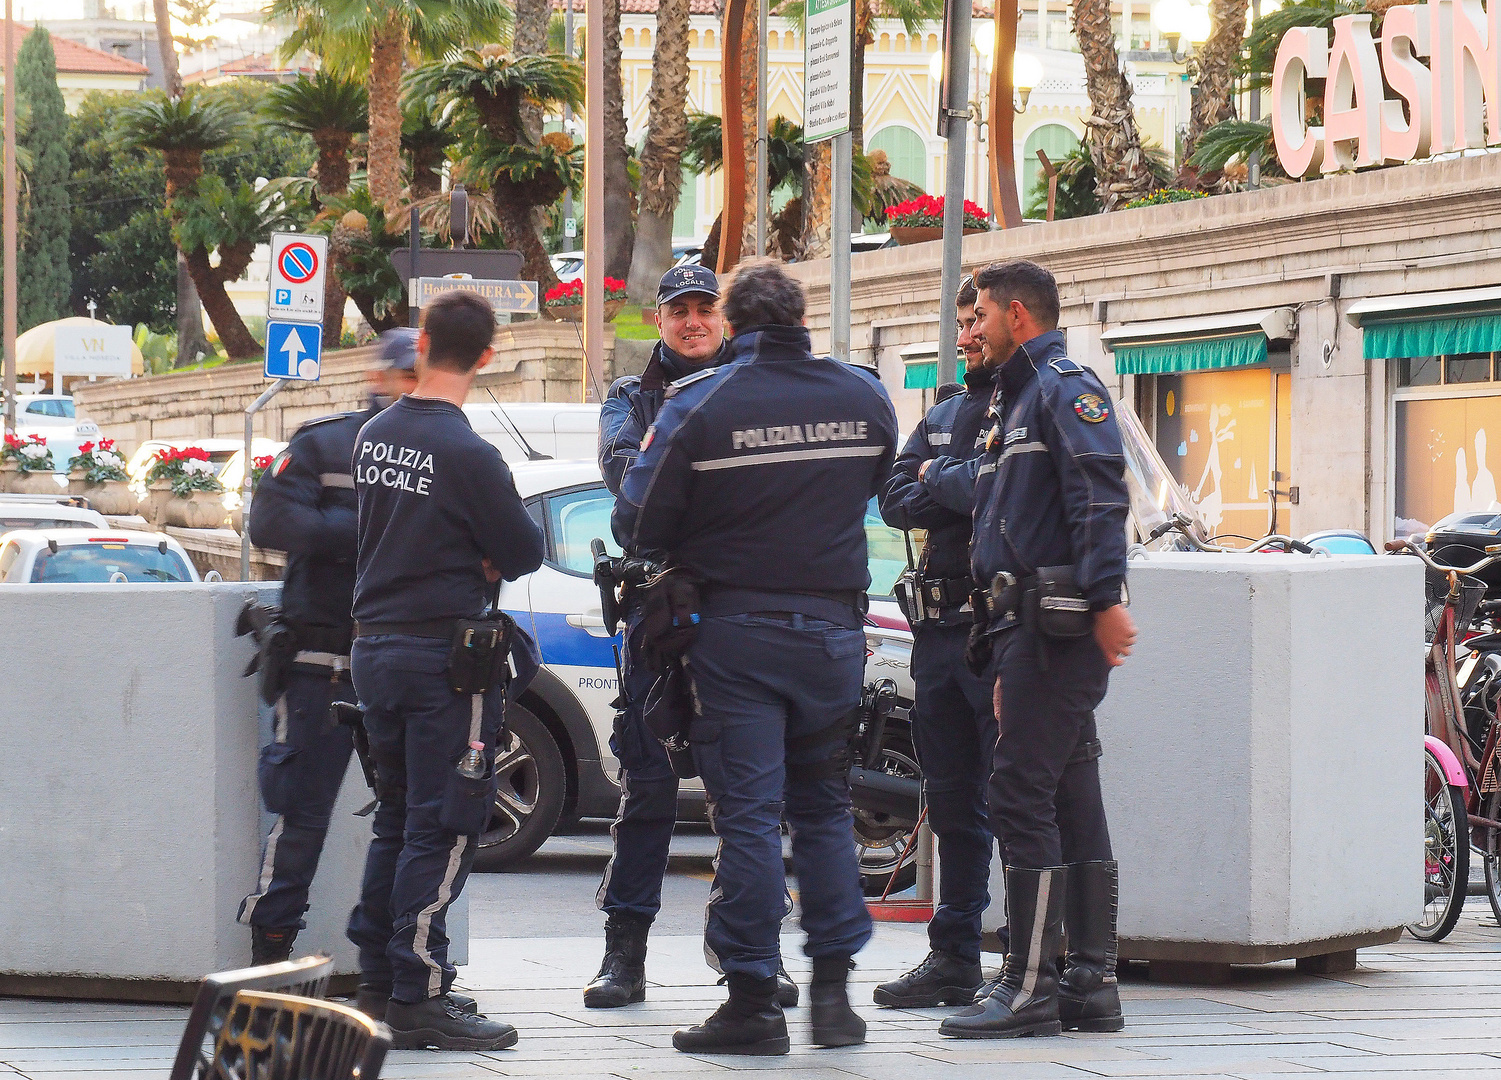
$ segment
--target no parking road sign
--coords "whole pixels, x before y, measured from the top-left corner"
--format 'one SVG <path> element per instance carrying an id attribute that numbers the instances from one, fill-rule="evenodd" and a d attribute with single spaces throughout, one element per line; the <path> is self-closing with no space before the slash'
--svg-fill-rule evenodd
<path id="1" fill-rule="evenodd" d="M 273 233 L 271 237 L 271 262 L 268 289 L 267 319 L 283 319 L 321 323 L 324 312 L 324 287 L 327 257 L 327 237 L 297 233 Z"/>
<path id="2" fill-rule="evenodd" d="M 318 324 L 268 321 L 266 331 L 265 374 L 267 378 L 309 381 L 318 381 L 320 371 L 322 327 Z"/>

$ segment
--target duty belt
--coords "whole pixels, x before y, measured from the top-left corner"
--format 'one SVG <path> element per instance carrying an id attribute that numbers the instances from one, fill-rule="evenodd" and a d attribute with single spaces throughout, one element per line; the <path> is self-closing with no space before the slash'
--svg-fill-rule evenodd
<path id="1" fill-rule="evenodd" d="M 864 625 L 864 613 L 868 610 L 868 597 L 863 591 L 851 590 L 794 591 L 790 590 L 758 590 L 709 586 L 704 592 L 702 613 L 706 618 L 742 614 L 771 614 L 775 615 L 800 614 L 855 629 Z"/>
<path id="2" fill-rule="evenodd" d="M 919 576 L 918 581 L 925 606 L 943 608 L 970 604 L 974 583 L 970 577 L 934 578 Z"/>
<path id="3" fill-rule="evenodd" d="M 396 635 L 440 639 L 449 642 L 453 637 L 457 618 L 407 622 L 355 622 L 354 627 L 354 637 L 358 638 L 385 635 Z"/>
<path id="4" fill-rule="evenodd" d="M 292 667 L 308 673 L 311 668 L 317 673 L 328 671 L 335 680 L 345 679 L 349 677 L 352 635 L 350 629 L 289 622 L 298 648 L 292 659 Z"/>
<path id="5" fill-rule="evenodd" d="M 987 623 L 992 624 L 1003 620 L 1020 621 L 1022 613 L 1022 600 L 1030 578 L 1018 578 L 1008 572 L 1000 571 L 993 576 L 988 588 L 975 589 L 970 597 L 978 610 L 982 604 Z"/>

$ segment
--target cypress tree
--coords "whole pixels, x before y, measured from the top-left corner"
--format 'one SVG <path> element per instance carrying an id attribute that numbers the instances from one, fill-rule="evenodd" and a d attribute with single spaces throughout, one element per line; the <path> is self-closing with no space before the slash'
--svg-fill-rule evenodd
<path id="1" fill-rule="evenodd" d="M 18 320 L 20 331 L 68 314 L 67 303 L 71 288 L 69 260 L 70 205 L 67 184 L 70 169 L 67 145 L 68 122 L 63 97 L 58 86 L 55 55 L 48 31 L 38 25 L 26 35 L 16 59 L 16 88 L 22 114 L 29 112 L 30 126 L 20 144 L 30 151 L 30 164 L 19 257 Z"/>

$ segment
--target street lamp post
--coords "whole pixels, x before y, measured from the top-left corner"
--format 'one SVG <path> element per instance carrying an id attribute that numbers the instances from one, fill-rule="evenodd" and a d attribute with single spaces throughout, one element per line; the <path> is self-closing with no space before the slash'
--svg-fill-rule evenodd
<path id="1" fill-rule="evenodd" d="M 0 339 L 3 343 L 5 405 L 4 426 L 6 434 L 14 434 L 16 425 L 17 358 L 16 354 L 18 270 L 17 259 L 18 225 L 18 176 L 16 160 L 16 87 L 12 67 L 15 51 L 12 0 L 5 0 L 3 43 L 4 52 L 3 127 L 3 210 L 0 214 L 3 250 L 3 327 L 0 331 Z"/>

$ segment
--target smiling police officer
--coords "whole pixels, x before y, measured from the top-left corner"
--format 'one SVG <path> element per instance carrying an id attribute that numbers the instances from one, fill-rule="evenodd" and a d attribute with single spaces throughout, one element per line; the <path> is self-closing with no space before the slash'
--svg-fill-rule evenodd
<path id="1" fill-rule="evenodd" d="M 542 534 L 525 509 L 499 451 L 474 433 L 462 409 L 477 372 L 493 355 L 494 314 L 487 302 L 474 293 L 456 291 L 437 298 L 424 311 L 415 389 L 362 427 L 353 460 L 359 515 L 353 672 L 377 769 L 380 799 L 359 902 L 349 919 L 348 936 L 360 949 L 362 1005 L 389 993 L 385 1017 L 398 1048 L 500 1049 L 514 1044 L 518 1035 L 512 1026 L 474 1014 L 449 994 L 456 972 L 447 955 L 446 912 L 463 887 L 495 795 L 492 761 L 504 717 L 504 688 L 497 684 L 477 693 L 455 690 L 457 649 L 467 640 L 456 624 L 482 615 L 495 582 L 515 579 L 538 568 L 543 555 Z M 480 752 L 479 767 L 468 772 L 471 751 Z"/>
<path id="2" fill-rule="evenodd" d="M 812 356 L 801 287 L 770 259 L 741 262 L 726 289 L 721 309 L 733 332 L 727 364 L 679 382 L 645 438 L 616 503 L 613 529 L 636 550 L 662 551 L 685 587 L 669 594 L 675 626 L 698 628 L 684 655 L 695 707 L 689 735 L 720 848 L 706 923 L 706 946 L 728 978 L 729 1000 L 702 1024 L 675 1033 L 674 1046 L 689 1053 L 784 1054 L 790 1046 L 777 988 L 785 890 L 780 827 L 783 808 L 790 825 L 808 952 L 815 966 L 811 997 L 813 1043 L 828 1047 L 863 1042 L 865 1023 L 849 1008 L 846 984 L 853 957 L 869 938 L 871 922 L 861 891 L 852 836 L 848 744 L 861 693 L 865 653 L 863 614 L 869 577 L 864 520 L 867 502 L 888 476 L 897 438 L 893 408 L 879 380 L 847 364 Z"/>
<path id="3" fill-rule="evenodd" d="M 974 586 L 969 564 L 974 481 L 940 483 L 945 472 L 957 474 L 983 453 L 987 413 L 996 373 L 974 335 L 976 289 L 968 277 L 958 293 L 959 342 L 966 360 L 963 390 L 935 404 L 911 434 L 881 497 L 882 518 L 894 528 L 928 530 L 914 592 L 921 610 L 909 612 L 914 637 L 911 670 L 916 690 L 912 732 L 921 768 L 929 822 L 938 842 L 940 873 L 939 903 L 928 926 L 930 953 L 915 969 L 874 989 L 874 1002 L 891 1007 L 923 1008 L 946 1004 L 970 1004 L 981 984 L 981 918 L 990 901 L 988 885 L 992 844 L 986 792 L 996 734 L 991 682 L 969 670 L 965 658 Z"/>
<path id="4" fill-rule="evenodd" d="M 972 572 L 989 594 L 986 617 L 993 642 L 996 713 L 1000 723 L 989 790 L 990 813 L 1005 865 L 1010 941 L 1002 977 L 986 997 L 942 1023 L 942 1034 L 973 1039 L 1056 1034 L 1061 1028 L 1111 1032 L 1123 1026 L 1115 973 L 1117 880 L 1099 782 L 1095 710 L 1106 693 L 1109 670 L 1123 662 L 1135 641 L 1135 627 L 1125 607 L 1127 493 L 1122 444 L 1108 392 L 1092 372 L 1069 359 L 1058 323 L 1060 304 L 1054 276 L 1036 264 L 1020 261 L 988 266 L 977 275 L 976 329 L 999 383 L 976 485 Z M 1066 921 L 1068 948 L 1061 980 L 1055 963 Z"/>
<path id="5" fill-rule="evenodd" d="M 295 640 L 297 649 L 274 701 L 274 740 L 262 750 L 259 776 L 263 802 L 278 817 L 267 839 L 257 890 L 243 900 L 238 919 L 252 929 L 252 962 L 258 965 L 287 960 L 308 906 L 308 896 L 352 749 L 351 730 L 330 716 L 332 701 L 355 701 L 349 673 L 356 549 L 356 498 L 350 464 L 360 427 L 392 400 L 415 386 L 415 331 L 388 331 L 381 344 L 382 367 L 372 372 L 370 409 L 324 417 L 304 424 L 265 472 L 252 499 L 247 527 L 256 546 L 286 552 L 287 564 L 281 595 L 282 619 Z"/>

